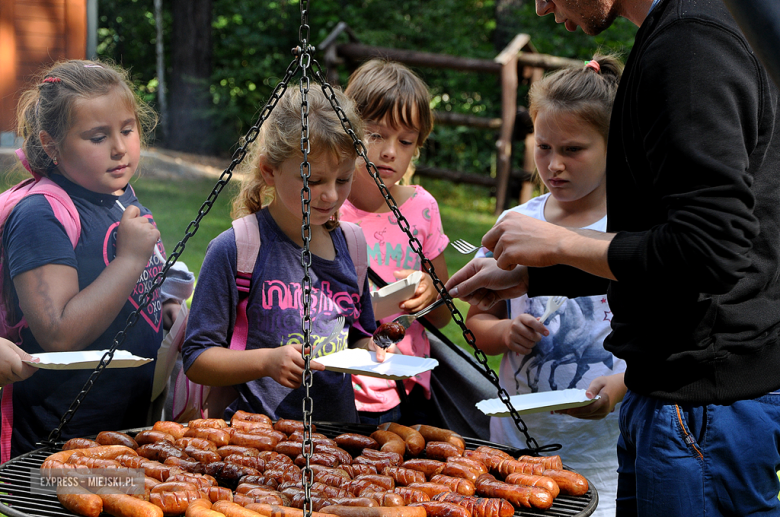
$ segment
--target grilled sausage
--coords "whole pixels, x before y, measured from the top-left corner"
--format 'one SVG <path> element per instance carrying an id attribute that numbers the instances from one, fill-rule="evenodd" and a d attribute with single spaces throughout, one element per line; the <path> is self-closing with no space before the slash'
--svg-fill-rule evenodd
<path id="1" fill-rule="evenodd" d="M 145 430 L 138 433 L 135 437 L 135 441 L 140 445 L 155 443 L 162 441 L 166 441 L 172 444 L 177 440 L 173 436 L 167 433 L 161 431 L 153 430 Z"/>
<path id="2" fill-rule="evenodd" d="M 127 454 L 135 455 L 138 453 L 133 449 L 123 445 L 99 445 L 101 446 L 82 449 L 74 450 L 71 456 L 78 456 L 105 459 L 114 459 L 120 455 Z M 70 452 L 68 451 L 60 451 L 63 452 Z"/>
<path id="3" fill-rule="evenodd" d="M 231 419 L 231 424 L 236 421 L 260 422 L 265 423 L 271 426 L 273 425 L 271 418 L 266 415 L 257 413 L 252 413 L 241 410 L 237 410 L 233 415 Z"/>
<path id="4" fill-rule="evenodd" d="M 134 450 L 138 448 L 138 443 L 130 436 L 128 434 L 115 431 L 102 431 L 96 436 L 95 441 L 102 445 L 122 445 L 130 448 Z"/>
<path id="5" fill-rule="evenodd" d="M 334 440 L 338 446 L 351 451 L 356 451 L 368 448 L 369 449 L 379 449 L 379 444 L 373 438 L 363 435 L 355 433 L 345 433 L 335 437 Z"/>
<path id="6" fill-rule="evenodd" d="M 217 452 L 217 447 L 215 443 L 209 440 L 203 438 L 191 437 L 182 437 L 174 441 L 174 445 L 182 449 L 186 449 L 189 445 L 199 449 Z"/>
<path id="7" fill-rule="evenodd" d="M 176 440 L 183 437 L 186 431 L 186 427 L 181 424 L 177 422 L 171 421 L 156 421 L 152 427 L 153 430 L 160 431 L 171 435 Z"/>
<path id="8" fill-rule="evenodd" d="M 209 463 L 213 462 L 222 461 L 222 457 L 218 453 L 208 450 L 200 449 L 191 445 L 186 447 L 184 451 L 187 455 L 201 463 Z"/>
<path id="9" fill-rule="evenodd" d="M 443 492 L 447 492 L 452 491 L 450 487 L 442 483 L 424 482 L 426 483 L 413 483 L 407 486 L 411 488 L 415 488 L 421 490 L 426 493 L 432 498 L 437 494 Z"/>
<path id="10" fill-rule="evenodd" d="M 466 508 L 472 513 L 473 517 L 511 517 L 514 513 L 514 507 L 506 500 L 499 498 L 484 498 L 468 496 L 451 493 L 441 493 L 434 497 L 434 500 L 454 503 L 462 506 Z"/>
<path id="11" fill-rule="evenodd" d="M 235 445 L 254 448 L 260 451 L 273 451 L 279 442 L 277 438 L 263 434 L 252 434 L 245 432 L 234 430 L 230 436 L 230 445 Z"/>
<path id="12" fill-rule="evenodd" d="M 450 430 L 427 425 L 415 425 L 411 428 L 418 431 L 422 435 L 426 442 L 431 441 L 441 441 L 450 443 L 458 447 L 462 450 L 465 450 L 465 442 L 462 437 L 462 436 Z"/>
<path id="13" fill-rule="evenodd" d="M 190 429 L 197 428 L 205 428 L 222 429 L 226 429 L 228 426 L 227 422 L 223 419 L 219 418 L 206 418 L 204 419 L 198 419 L 190 420 L 187 427 Z"/>
<path id="14" fill-rule="evenodd" d="M 560 489 L 561 493 L 568 495 L 580 496 L 587 493 L 589 486 L 585 477 L 575 472 L 565 470 L 553 469 L 547 469 L 542 472 L 542 475 L 553 479 Z"/>
<path id="15" fill-rule="evenodd" d="M 545 466 L 546 469 L 558 469 L 563 470 L 563 465 L 561 459 L 559 455 L 547 456 L 538 456 L 523 455 L 517 458 L 517 460 L 523 462 L 536 463 L 540 463 Z"/>
<path id="16" fill-rule="evenodd" d="M 65 488 L 63 487 L 57 487 L 57 498 L 62 505 L 68 510 L 78 515 L 86 517 L 98 517 L 103 510 L 103 501 L 99 496 L 90 492 L 86 489 L 80 486 L 74 486 Z"/>
<path id="17" fill-rule="evenodd" d="M 85 449 L 86 448 L 96 447 L 100 445 L 97 441 L 85 438 L 73 438 L 64 443 L 61 450 Z"/>
<path id="18" fill-rule="evenodd" d="M 554 498 L 560 493 L 560 489 L 556 482 L 551 478 L 546 476 L 521 473 L 513 473 L 506 477 L 505 482 L 512 484 L 524 485 L 529 486 L 534 486 L 546 489 L 551 493 Z"/>
<path id="19" fill-rule="evenodd" d="M 459 495 L 470 496 L 474 495 L 476 490 L 473 482 L 469 480 L 461 478 L 449 476 L 444 474 L 438 474 L 431 477 L 431 482 L 444 484 L 450 487 L 451 490 Z"/>
<path id="20" fill-rule="evenodd" d="M 150 502 L 144 501 L 126 494 L 108 493 L 98 493 L 99 497 L 103 500 L 103 511 L 115 517 L 163 517 L 163 510 Z"/>
<path id="21" fill-rule="evenodd" d="M 430 496 L 426 493 L 424 491 L 406 486 L 397 486 L 394 491 L 398 495 L 402 496 L 405 505 L 409 505 L 410 503 L 419 502 L 429 501 L 431 500 Z"/>
<path id="22" fill-rule="evenodd" d="M 381 451 L 393 452 L 403 456 L 406 451 L 406 444 L 402 438 L 395 433 L 389 431 L 377 430 L 369 436 L 378 442 Z"/>
<path id="23" fill-rule="evenodd" d="M 455 456 L 461 456 L 463 451 L 463 450 L 447 442 L 432 441 L 425 444 L 425 457 L 442 461 L 446 461 L 448 457 Z"/>
<path id="24" fill-rule="evenodd" d="M 156 484 L 151 490 L 151 493 L 168 492 L 193 491 L 197 491 L 200 487 L 194 483 L 182 481 L 167 481 Z"/>
<path id="25" fill-rule="evenodd" d="M 364 449 L 362 455 L 365 457 L 372 459 L 386 459 L 390 461 L 393 466 L 400 466 L 403 460 L 403 455 L 404 454 L 390 451 L 384 451 L 369 449 Z"/>
<path id="26" fill-rule="evenodd" d="M 464 507 L 454 503 L 438 501 L 429 501 L 425 502 L 412 503 L 409 507 L 423 507 L 425 510 L 428 517 L 473 517 L 470 511 Z"/>
<path id="27" fill-rule="evenodd" d="M 377 474 L 378 472 L 377 468 L 373 464 L 367 463 L 353 463 L 349 465 L 342 465 L 339 467 L 345 471 L 349 474 L 352 479 L 362 474 Z"/>
<path id="28" fill-rule="evenodd" d="M 462 465 L 468 468 L 473 471 L 478 475 L 488 473 L 488 469 L 483 462 L 461 456 L 451 456 L 447 458 L 447 463 L 451 464 Z"/>
<path id="29" fill-rule="evenodd" d="M 337 505 L 327 507 L 327 513 L 341 517 L 426 517 L 427 514 L 424 508 L 407 506 L 385 507 L 381 506 L 368 508 L 364 507 L 360 507 Z M 278 517 L 274 514 L 272 517 Z"/>
<path id="30" fill-rule="evenodd" d="M 422 435 L 417 431 L 409 427 L 392 422 L 389 422 L 384 424 L 379 425 L 378 429 L 392 432 L 398 435 L 404 440 L 406 447 L 406 451 L 412 456 L 416 456 L 421 453 L 426 444 L 426 442 Z"/>
<path id="31" fill-rule="evenodd" d="M 274 429 L 278 431 L 282 432 L 289 436 L 297 430 L 303 431 L 304 426 L 302 421 L 286 419 L 279 419 L 274 424 Z M 315 432 L 317 427 L 313 424 L 311 426 L 311 432 Z"/>
<path id="32" fill-rule="evenodd" d="M 498 481 L 491 474 L 483 474 L 477 480 L 476 484 L 477 493 L 482 496 L 503 498 L 510 502 L 514 507 L 537 508 L 545 510 L 551 508 L 553 501 L 553 496 L 546 490 L 541 488 L 518 485 L 514 485 Z"/>
<path id="33" fill-rule="evenodd" d="M 441 473 L 446 463 L 437 460 L 417 458 L 419 459 L 410 459 L 401 464 L 402 467 L 420 471 L 424 473 L 429 480 L 434 475 Z"/>
<path id="34" fill-rule="evenodd" d="M 397 485 L 408 485 L 412 483 L 419 483 L 427 481 L 424 473 L 418 470 L 401 467 L 387 467 L 383 469 L 382 474 L 392 477 Z"/>
<path id="35" fill-rule="evenodd" d="M 208 500 L 207 495 L 197 490 L 192 490 L 188 491 L 164 492 L 154 492 L 149 495 L 149 502 L 160 508 L 166 517 L 184 514 L 191 502 L 200 499 L 204 499 Z"/>
<path id="36" fill-rule="evenodd" d="M 224 514 L 211 509 L 213 504 L 207 499 L 199 499 L 191 502 L 188 506 L 185 513 L 185 517 L 224 517 Z"/>
<path id="37" fill-rule="evenodd" d="M 224 429 L 221 429 L 206 427 L 200 428 L 188 428 L 185 433 L 185 437 L 194 437 L 203 438 L 214 442 L 217 447 L 219 447 L 230 444 L 230 433 Z"/>

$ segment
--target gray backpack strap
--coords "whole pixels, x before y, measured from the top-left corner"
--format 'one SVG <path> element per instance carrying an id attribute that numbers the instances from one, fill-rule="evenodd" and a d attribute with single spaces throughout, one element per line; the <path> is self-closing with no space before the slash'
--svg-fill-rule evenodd
<path id="1" fill-rule="evenodd" d="M 344 234 L 349 250 L 349 252 L 355 267 L 357 275 L 359 292 L 362 297 L 368 266 L 368 255 L 366 239 L 360 226 L 354 223 L 344 221 L 340 221 L 340 226 Z"/>

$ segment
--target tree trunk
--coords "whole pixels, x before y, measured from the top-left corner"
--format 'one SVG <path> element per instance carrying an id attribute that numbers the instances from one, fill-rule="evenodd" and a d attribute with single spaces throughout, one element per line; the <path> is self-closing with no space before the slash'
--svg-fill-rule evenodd
<path id="1" fill-rule="evenodd" d="M 210 98 L 209 89 L 212 67 L 212 37 L 211 32 L 212 10 L 212 0 L 172 0 L 172 72 L 170 90 L 170 132 L 168 136 L 169 145 L 172 149 L 202 154 L 210 154 L 211 126 L 209 119 Z"/>

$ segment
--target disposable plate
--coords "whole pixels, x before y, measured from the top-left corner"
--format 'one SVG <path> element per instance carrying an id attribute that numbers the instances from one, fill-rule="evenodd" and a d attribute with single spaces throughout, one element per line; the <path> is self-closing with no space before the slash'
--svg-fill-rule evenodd
<path id="1" fill-rule="evenodd" d="M 516 395 L 510 397 L 510 402 L 520 415 L 546 411 L 554 411 L 584 406 L 592 403 L 595 399 L 588 399 L 585 395 L 586 389 L 567 389 L 562 390 Z M 505 403 L 498 398 L 483 400 L 477 403 L 476 407 L 488 416 L 505 417 L 511 415 Z"/>
<path id="2" fill-rule="evenodd" d="M 31 356 L 40 359 L 40 362 L 25 361 L 26 363 L 39 368 L 45 369 L 62 370 L 85 369 L 93 369 L 97 367 L 101 359 L 108 350 L 96 351 L 90 351 L 59 352 L 35 354 Z M 149 363 L 152 359 L 139 357 L 134 355 L 127 351 L 123 350 L 116 350 L 110 363 L 106 368 L 122 368 L 137 367 Z"/>
<path id="3" fill-rule="evenodd" d="M 438 365 L 438 361 L 434 359 L 388 353 L 384 362 L 380 363 L 376 361 L 376 353 L 361 349 L 347 349 L 336 353 L 314 359 L 313 360 L 324 365 L 327 370 L 336 372 L 371 376 L 394 380 L 402 380 L 432 369 Z"/>
<path id="4" fill-rule="evenodd" d="M 388 285 L 378 290 L 371 293 L 372 305 L 375 319 L 380 320 L 387 317 L 401 312 L 398 305 L 412 296 L 422 278 L 422 271 L 416 271 L 405 278 Z"/>

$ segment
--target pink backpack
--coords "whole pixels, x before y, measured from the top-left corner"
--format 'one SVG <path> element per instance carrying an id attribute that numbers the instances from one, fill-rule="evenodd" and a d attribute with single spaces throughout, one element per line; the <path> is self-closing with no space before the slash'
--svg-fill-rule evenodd
<path id="1" fill-rule="evenodd" d="M 229 348 L 235 350 L 245 350 L 248 332 L 248 322 L 246 312 L 253 271 L 261 244 L 258 223 L 256 214 L 250 214 L 232 222 L 237 246 L 237 273 L 236 282 L 239 293 L 236 320 Z M 198 418 L 222 418 L 225 410 L 237 397 L 237 391 L 231 386 L 219 387 L 200 385 L 189 380 L 181 369 L 174 383 L 173 392 L 172 421 L 185 422 Z M 368 268 L 367 246 L 364 234 L 357 224 L 341 221 L 340 226 L 344 233 L 358 278 L 359 293 L 362 295 Z"/>
<path id="2" fill-rule="evenodd" d="M 19 149 L 15 152 L 23 165 L 33 176 L 0 194 L 0 240 L 4 228 L 4 224 L 14 207 L 24 198 L 30 195 L 44 195 L 52 208 L 56 217 L 64 227 L 75 250 L 80 236 L 81 226 L 78 212 L 67 192 L 54 182 L 32 171 L 23 151 Z M 2 427 L 0 431 L 0 463 L 4 463 L 10 458 L 11 440 L 13 425 L 13 384 L 8 384 L 2 388 L 2 401 L 0 405 L 0 412 L 2 419 Z M 10 324 L 10 312 L 14 309 L 7 307 L 5 297 L 0 296 L 0 336 L 19 344 L 21 329 L 27 325 L 24 318 L 14 324 Z M 0 270 L 0 293 L 4 293 L 3 280 L 5 276 Z M 0 253 L 0 268 L 4 268 L 4 253 Z"/>

